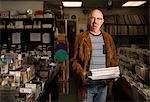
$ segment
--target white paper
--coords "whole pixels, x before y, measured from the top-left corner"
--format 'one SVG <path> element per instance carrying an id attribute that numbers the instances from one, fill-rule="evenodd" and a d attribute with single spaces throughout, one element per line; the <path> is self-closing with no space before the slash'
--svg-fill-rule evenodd
<path id="1" fill-rule="evenodd" d="M 22 60 L 22 54 L 18 54 L 18 60 Z"/>
<path id="2" fill-rule="evenodd" d="M 30 33 L 30 41 L 41 41 L 41 33 Z"/>
<path id="3" fill-rule="evenodd" d="M 8 73 L 8 63 L 0 68 L 1 72 L 1 74 L 5 74 Z"/>
<path id="4" fill-rule="evenodd" d="M 36 92 L 36 84 L 30 83 L 26 83 L 25 86 L 25 88 L 31 88 L 33 92 L 37 93 Z"/>
<path id="5" fill-rule="evenodd" d="M 50 43 L 50 34 L 49 33 L 45 33 L 43 34 L 42 35 L 42 39 L 43 43 Z"/>
<path id="6" fill-rule="evenodd" d="M 21 38 L 20 33 L 12 33 L 12 43 L 15 44 L 20 44 L 21 42 Z"/>
<path id="7" fill-rule="evenodd" d="M 89 76 L 89 78 L 91 78 L 93 80 L 104 79 L 108 79 L 115 78 L 119 77 L 120 71 L 119 72 L 119 67 L 117 66 L 118 67 L 113 67 L 103 68 L 95 69 L 91 70 L 92 76 Z"/>
<path id="8" fill-rule="evenodd" d="M 32 89 L 30 88 L 20 88 L 19 91 L 21 93 L 32 93 Z"/>

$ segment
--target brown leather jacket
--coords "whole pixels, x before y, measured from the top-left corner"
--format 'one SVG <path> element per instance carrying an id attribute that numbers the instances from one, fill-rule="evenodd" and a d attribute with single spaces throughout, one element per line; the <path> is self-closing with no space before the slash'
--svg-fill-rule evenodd
<path id="1" fill-rule="evenodd" d="M 77 88 L 77 95 L 78 99 L 82 99 L 86 98 L 87 90 L 86 91 L 86 86 L 82 84 L 81 76 L 82 72 L 86 70 L 87 72 L 89 69 L 91 56 L 92 54 L 92 47 L 91 40 L 89 34 L 89 32 L 87 31 L 85 32 L 83 32 L 77 35 L 76 38 L 74 46 L 74 54 L 72 60 L 72 64 L 73 76 L 74 76 Z M 104 39 L 105 47 L 106 45 L 106 66 L 108 67 L 113 66 L 117 66 L 118 64 L 118 59 L 116 53 L 116 48 L 112 38 L 109 34 L 103 31 L 102 30 L 102 35 Z"/>

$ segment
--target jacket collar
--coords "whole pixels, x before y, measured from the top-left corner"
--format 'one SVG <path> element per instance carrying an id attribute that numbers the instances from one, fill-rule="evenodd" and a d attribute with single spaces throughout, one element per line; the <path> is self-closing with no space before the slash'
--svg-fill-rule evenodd
<path id="1" fill-rule="evenodd" d="M 90 50 L 91 52 L 92 50 L 92 45 L 90 37 L 89 33 L 90 35 L 90 33 L 91 32 L 87 31 L 83 33 L 82 36 L 83 39 L 87 44 Z"/>
<path id="2" fill-rule="evenodd" d="M 83 33 L 82 36 L 82 37 L 90 48 L 92 51 L 92 45 L 90 37 L 90 33 L 91 32 L 87 31 Z M 108 47 L 109 42 L 108 35 L 110 35 L 103 30 L 101 30 L 101 31 L 104 41 L 106 48 Z"/>

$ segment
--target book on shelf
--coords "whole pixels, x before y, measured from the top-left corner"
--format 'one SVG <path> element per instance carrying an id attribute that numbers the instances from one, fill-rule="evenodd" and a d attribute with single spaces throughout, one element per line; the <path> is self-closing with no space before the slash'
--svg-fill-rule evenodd
<path id="1" fill-rule="evenodd" d="M 143 24 L 147 24 L 145 17 L 143 15 L 139 15 L 139 17 L 142 25 Z"/>
<path id="2" fill-rule="evenodd" d="M 135 24 L 142 24 L 138 15 L 133 15 L 133 17 L 135 20 Z"/>
<path id="3" fill-rule="evenodd" d="M 127 26 L 125 25 L 120 25 L 120 27 L 121 33 L 119 34 L 124 35 L 128 35 L 127 32 Z"/>
<path id="4" fill-rule="evenodd" d="M 105 26 L 105 30 L 112 35 L 146 35 L 148 32 L 148 26 L 146 24 L 146 17 L 145 19 L 144 15 L 108 15 L 110 16 L 106 17 Z"/>
<path id="5" fill-rule="evenodd" d="M 125 24 L 125 22 L 124 15 L 118 15 L 117 18 L 118 24 Z"/>
<path id="6" fill-rule="evenodd" d="M 129 18 L 128 15 L 124 15 L 125 23 L 126 24 L 130 24 Z"/>
<path id="7" fill-rule="evenodd" d="M 117 24 L 116 20 L 115 15 L 108 15 L 110 16 L 106 16 L 105 19 L 105 23 L 110 24 Z"/>

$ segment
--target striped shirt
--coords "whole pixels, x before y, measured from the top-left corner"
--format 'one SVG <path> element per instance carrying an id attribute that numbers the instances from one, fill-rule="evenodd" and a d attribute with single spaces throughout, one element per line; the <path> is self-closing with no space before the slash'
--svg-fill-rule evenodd
<path id="1" fill-rule="evenodd" d="M 90 34 L 90 36 L 92 44 L 93 51 L 90 64 L 90 69 L 105 68 L 106 66 L 106 58 L 105 55 L 106 57 L 105 50 L 105 46 L 104 41 L 102 35 L 103 34 L 96 35 Z"/>

